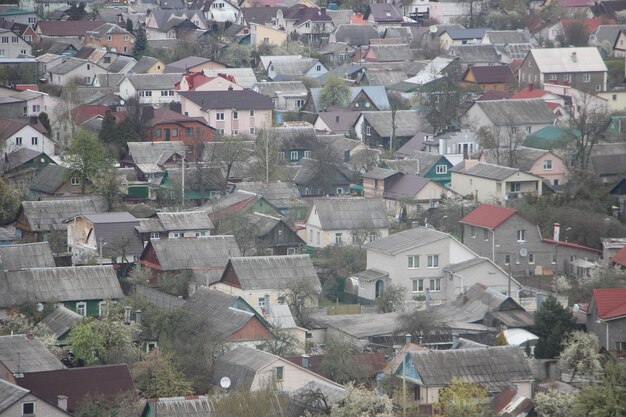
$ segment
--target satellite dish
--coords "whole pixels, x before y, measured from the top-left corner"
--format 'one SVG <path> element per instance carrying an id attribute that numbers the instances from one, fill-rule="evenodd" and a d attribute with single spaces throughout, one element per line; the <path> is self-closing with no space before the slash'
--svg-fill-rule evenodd
<path id="1" fill-rule="evenodd" d="M 452 193 L 449 189 L 446 193 L 447 198 L 452 198 Z"/>
<path id="2" fill-rule="evenodd" d="M 222 377 L 220 380 L 220 386 L 224 389 L 228 389 L 231 385 L 231 381 L 229 377 Z"/>
<path id="3" fill-rule="evenodd" d="M 125 101 L 123 100 L 124 99 L 120 100 L 119 104 L 120 102 L 120 105 L 124 106 L 122 105 L 125 105 Z"/>
<path id="4" fill-rule="evenodd" d="M 37 310 L 38 312 L 42 312 L 44 309 L 44 305 L 41 303 L 37 303 Z"/>
<path id="5" fill-rule="evenodd" d="M 438 30 L 438 27 L 435 25 L 431 25 L 429 29 L 429 32 L 432 34 L 436 34 Z"/>
<path id="6" fill-rule="evenodd" d="M 521 248 L 519 252 L 519 253 L 521 257 L 526 257 L 528 253 L 526 248 Z"/>

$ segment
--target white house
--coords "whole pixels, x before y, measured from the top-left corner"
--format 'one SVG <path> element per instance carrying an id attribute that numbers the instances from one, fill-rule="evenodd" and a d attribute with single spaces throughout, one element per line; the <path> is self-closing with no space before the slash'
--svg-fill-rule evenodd
<path id="1" fill-rule="evenodd" d="M 284 60 L 274 61 L 270 62 L 267 70 L 269 78 L 274 81 L 285 81 L 297 79 L 302 77 L 315 78 L 325 75 L 329 72 L 328 68 L 320 61 L 314 58 L 300 58 L 302 59 L 292 61 Z"/>
<path id="2" fill-rule="evenodd" d="M 204 12 L 204 14 L 207 20 L 219 22 L 235 22 L 239 16 L 240 10 L 236 5 L 228 1 L 224 0 L 216 0 L 210 4 L 212 5 Z"/>
<path id="3" fill-rule="evenodd" d="M 63 63 L 48 69 L 48 78 L 51 83 L 57 85 L 65 85 L 72 80 L 80 80 L 84 85 L 91 85 L 96 75 L 101 74 L 106 74 L 108 70 L 87 60 L 76 58 L 71 58 Z"/>
<path id="4" fill-rule="evenodd" d="M 56 144 L 52 139 L 48 137 L 46 131 L 37 118 L 33 116 L 28 119 L 24 120 L 0 118 L 0 146 L 4 153 L 10 153 L 19 149 L 24 148 L 52 155 L 56 154 Z"/>
<path id="5" fill-rule="evenodd" d="M 9 30 L 0 28 L 0 58 L 16 58 L 20 55 L 32 55 L 32 46 L 20 36 Z"/>
<path id="6" fill-rule="evenodd" d="M 126 100 L 132 97 L 138 97 L 140 103 L 156 105 L 167 104 L 174 101 L 178 101 L 178 95 L 174 88 L 175 84 L 181 80 L 182 73 L 165 73 L 163 74 L 127 74 L 120 84 L 119 89 L 119 93 L 122 98 Z"/>

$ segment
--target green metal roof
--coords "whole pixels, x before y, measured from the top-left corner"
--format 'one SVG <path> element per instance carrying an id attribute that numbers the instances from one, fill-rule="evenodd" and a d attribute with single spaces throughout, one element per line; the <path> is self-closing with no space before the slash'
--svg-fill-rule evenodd
<path id="1" fill-rule="evenodd" d="M 572 133 L 569 129 L 567 129 L 555 126 L 547 126 L 530 135 L 528 135 L 524 141 L 523 146 L 539 149 L 550 150 L 560 147 L 566 144 Z"/>
<path id="2" fill-rule="evenodd" d="M 12 8 L 6 10 L 2 12 L 0 12 L 0 16 L 18 15 L 23 14 L 31 14 L 35 12 L 17 8 Z"/>

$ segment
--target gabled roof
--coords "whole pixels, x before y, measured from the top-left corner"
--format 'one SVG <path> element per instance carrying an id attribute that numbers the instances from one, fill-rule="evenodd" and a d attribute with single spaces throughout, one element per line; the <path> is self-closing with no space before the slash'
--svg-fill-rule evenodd
<path id="1" fill-rule="evenodd" d="M 150 90 L 169 89 L 173 89 L 176 82 L 180 81 L 182 74 L 181 72 L 176 73 L 172 72 L 173 73 L 153 74 L 127 74 L 126 78 L 136 90 Z"/>
<path id="2" fill-rule="evenodd" d="M 500 100 L 498 101 L 478 101 L 473 104 L 481 109 L 485 115 L 495 126 L 512 125 L 526 125 L 551 124 L 555 121 L 556 117 L 554 113 L 543 100 Z"/>
<path id="3" fill-rule="evenodd" d="M 396 200 L 405 197 L 414 197 L 431 182 L 431 180 L 415 175 L 403 175 L 393 183 L 391 187 L 383 193 L 383 198 Z M 442 186 L 440 195 L 430 196 L 431 198 L 436 199 L 446 192 Z"/>
<path id="4" fill-rule="evenodd" d="M 135 37 L 129 32 L 116 24 L 112 23 L 105 23 L 100 26 L 92 30 L 87 31 L 86 35 L 95 37 L 95 38 L 99 39 L 106 35 L 121 34 Z"/>
<path id="5" fill-rule="evenodd" d="M 592 303 L 594 303 L 598 318 L 605 320 L 611 320 L 626 316 L 626 288 L 595 288 L 592 293 Z"/>
<path id="6" fill-rule="evenodd" d="M 238 190 L 248 191 L 262 196 L 277 208 L 287 208 L 291 207 L 294 201 L 299 200 L 301 196 L 299 191 L 295 184 L 287 182 L 241 182 L 236 184 Z"/>
<path id="7" fill-rule="evenodd" d="M 537 41 L 533 38 L 531 33 L 526 29 L 519 29 L 517 30 L 499 30 L 489 31 L 485 32 L 483 39 L 488 39 L 490 44 L 498 44 L 502 45 L 517 44 L 537 44 Z"/>
<path id="8" fill-rule="evenodd" d="M 355 100 L 355 99 L 361 92 L 365 93 L 379 110 L 387 110 L 391 108 L 385 87 L 381 86 L 365 86 L 361 87 L 350 87 L 350 95 L 342 107 L 346 107 Z M 317 111 L 322 110 L 319 101 L 319 96 L 322 88 L 311 88 L 311 99 L 313 102 Z"/>
<path id="9" fill-rule="evenodd" d="M 369 44 L 370 39 L 379 39 L 381 34 L 370 24 L 357 25 L 351 24 L 342 24 L 337 27 L 334 33 L 336 42 L 344 42 L 355 47 L 367 45 Z"/>
<path id="10" fill-rule="evenodd" d="M 521 172 L 519 169 L 486 163 L 480 163 L 466 167 L 468 165 L 466 159 L 465 161 L 455 166 L 451 170 L 452 172 L 456 172 L 467 175 L 489 179 L 499 181 L 505 180 L 515 174 Z M 536 177 L 537 181 L 541 178 L 529 173 L 525 174 Z"/>
<path id="11" fill-rule="evenodd" d="M 363 178 L 367 178 L 371 179 L 382 180 L 398 174 L 398 172 L 390 169 L 375 167 L 359 175 Z"/>
<path id="12" fill-rule="evenodd" d="M 487 28 L 474 28 L 466 29 L 454 28 L 450 28 L 445 31 L 453 40 L 463 40 L 482 39 L 486 32 L 489 32 L 493 29 Z"/>
<path id="13" fill-rule="evenodd" d="M 40 242 L 38 243 L 32 243 L 4 246 L 0 246 L 0 270 L 16 270 L 28 268 L 54 267 L 56 266 L 50 246 L 48 242 Z"/>
<path id="14" fill-rule="evenodd" d="M 90 366 L 29 373 L 17 380 L 19 385 L 30 390 L 34 394 L 52 404 L 57 404 L 59 394 L 68 396 L 68 411 L 75 411 L 82 402 L 89 397 L 101 395 L 108 399 L 122 393 L 129 393 L 135 396 L 135 387 L 128 366 L 124 364 L 111 364 L 113 365 Z"/>
<path id="15" fill-rule="evenodd" d="M 626 246 L 624 246 L 616 252 L 610 259 L 613 263 L 621 266 L 626 267 Z M 620 182 L 624 180 L 624 178 L 623 177 L 620 181 Z"/>
<path id="16" fill-rule="evenodd" d="M 195 230 L 210 230 L 214 229 L 214 225 L 204 211 L 190 211 L 188 212 L 158 212 L 153 219 L 142 220 L 139 227 L 137 228 L 140 233 L 155 232 Z"/>
<path id="17" fill-rule="evenodd" d="M 396 6 L 390 3 L 373 3 L 369 5 L 371 17 L 373 18 L 375 22 L 399 22 L 403 21 L 403 14 L 401 10 Z"/>
<path id="18" fill-rule="evenodd" d="M 318 113 L 317 117 L 321 119 L 329 128 L 334 133 L 348 133 L 360 115 L 360 112 L 339 109 L 337 110 L 330 110 Z"/>
<path id="19" fill-rule="evenodd" d="M 4 140 L 12 136 L 17 133 L 25 127 L 29 126 L 40 132 L 46 135 L 47 133 L 44 127 L 40 124 L 39 120 L 36 124 L 31 124 L 28 119 L 23 121 L 16 119 L 0 118 L 0 140 Z"/>
<path id="20" fill-rule="evenodd" d="M 96 66 L 98 66 L 85 59 L 81 59 L 72 57 L 66 61 L 49 69 L 48 72 L 55 75 L 64 75 L 84 65 L 90 64 Z"/>
<path id="21" fill-rule="evenodd" d="M 531 148 L 523 146 L 516 147 L 515 158 L 513 162 L 512 167 L 525 171 L 529 171 L 537 160 L 550 152 L 546 150 Z M 497 164 L 497 159 L 496 150 L 492 149 L 485 149 L 481 151 L 481 159 L 484 158 L 485 162 L 495 164 Z M 553 158 L 558 158 L 555 154 Z"/>
<path id="22" fill-rule="evenodd" d="M 508 83 L 514 81 L 514 76 L 509 65 L 503 65 L 501 66 L 472 66 L 467 71 L 472 73 L 476 83 Z"/>
<path id="23" fill-rule="evenodd" d="M 495 64 L 501 62 L 501 56 L 496 46 L 495 45 L 473 44 L 471 45 L 455 45 L 450 48 L 450 53 L 454 56 L 458 57 L 460 61 L 466 64 L 481 63 L 491 63 Z"/>
<path id="24" fill-rule="evenodd" d="M 326 198 L 324 199 L 315 199 L 311 210 L 315 210 L 319 218 L 322 230 L 328 230 L 380 229 L 389 227 L 389 220 L 386 214 L 383 199 L 367 198 Z"/>
<path id="25" fill-rule="evenodd" d="M 428 122 L 420 111 L 416 110 L 396 110 L 394 120 L 392 111 L 363 112 L 362 116 L 381 137 L 390 137 L 393 130 L 392 125 L 395 124 L 395 133 L 396 137 L 411 137 L 420 132 L 433 133 L 433 126 Z"/>
<path id="26" fill-rule="evenodd" d="M 295 283 L 304 282 L 311 285 L 315 288 L 321 289 L 321 285 L 315 269 L 310 259 L 309 255 L 286 255 L 282 256 L 231 257 L 226 270 L 227 272 L 231 267 L 237 277 L 241 289 L 245 291 L 250 290 L 261 290 L 284 289 Z M 222 282 L 226 277 L 226 271 L 222 278 Z"/>
<path id="27" fill-rule="evenodd" d="M 0 172 L 9 172 L 15 169 L 20 169 L 25 164 L 36 159 L 43 159 L 44 162 L 52 162 L 52 160 L 44 153 L 27 148 L 18 148 L 5 155 L 4 159 L 0 160 Z"/>
<path id="28" fill-rule="evenodd" d="M 533 57 L 540 71 L 544 73 L 565 73 L 588 72 L 606 72 L 607 68 L 597 48 L 595 47 L 576 47 L 572 48 L 557 48 L 535 49 L 530 50 L 528 57 Z"/>
<path id="29" fill-rule="evenodd" d="M 273 104 L 271 98 L 250 90 L 234 90 L 230 91 L 208 91 L 206 92 L 192 91 L 179 92 L 179 95 L 191 101 L 200 106 L 202 110 L 211 109 L 261 110 L 269 110 L 273 109 Z"/>
<path id="30" fill-rule="evenodd" d="M 143 249 L 143 245 L 134 227 L 139 226 L 139 220 L 127 212 L 107 212 L 103 213 L 94 213 L 82 214 L 75 217 L 83 217 L 93 224 L 96 240 L 107 243 L 100 250 L 103 257 L 114 258 L 120 258 L 123 256 L 132 260 L 132 256 L 141 254 Z"/>
<path id="31" fill-rule="evenodd" d="M 253 23 L 264 25 L 272 19 L 276 17 L 277 11 L 282 7 L 276 7 L 268 6 L 262 7 L 251 7 L 241 8 L 240 11 L 242 13 L 245 20 L 248 24 Z"/>
<path id="32" fill-rule="evenodd" d="M 254 85 L 253 89 L 263 95 L 270 97 L 279 97 L 284 96 L 288 97 L 295 96 L 302 96 L 307 97 L 308 91 L 302 81 L 278 81 L 276 82 L 261 82 Z"/>
<path id="33" fill-rule="evenodd" d="M 490 229 L 494 229 L 512 216 L 517 213 L 517 210 L 488 204 L 481 204 L 480 206 L 473 210 L 459 221 L 460 222 L 466 224 Z"/>
<path id="34" fill-rule="evenodd" d="M 80 267 L 55 267 L 37 268 L 15 271 L 7 271 L 3 273 L 4 278 L 0 284 L 0 308 L 7 308 L 21 303 L 27 300 L 33 300 L 37 302 L 57 302 L 114 299 L 118 299 L 124 297 L 113 266 L 82 266 Z"/>
<path id="35" fill-rule="evenodd" d="M 204 75 L 211 78 L 213 77 L 217 77 L 221 74 L 234 77 L 237 84 L 245 88 L 252 88 L 258 81 L 254 72 L 252 68 L 222 68 L 218 69 L 204 70 Z"/>
<path id="36" fill-rule="evenodd" d="M 185 144 L 181 141 L 172 141 L 170 142 L 128 142 L 127 144 L 130 156 L 135 164 L 158 164 L 159 162 L 163 163 L 174 155 L 181 157 L 185 155 Z"/>
<path id="37" fill-rule="evenodd" d="M 132 68 L 130 72 L 139 74 L 146 73 L 150 69 L 157 63 L 161 61 L 156 58 L 145 55 L 140 58 Z"/>
<path id="38" fill-rule="evenodd" d="M 20 335 L 12 335 L 0 336 L 0 363 L 12 373 L 26 373 L 53 370 L 59 370 L 65 367 L 45 346 L 42 342 L 31 336 L 22 334 Z"/>
<path id="39" fill-rule="evenodd" d="M 277 361 L 279 357 L 260 350 L 240 345 L 234 349 L 226 353 L 217 359 L 213 375 L 213 385 L 219 385 L 220 379 L 225 376 L 229 377 L 231 381 L 231 389 L 236 390 L 240 389 L 249 390 L 251 387 L 257 372 L 263 368 Z"/>
<path id="40" fill-rule="evenodd" d="M 413 54 L 408 44 L 393 44 L 389 45 L 370 45 L 366 54 L 366 59 L 375 61 L 376 62 L 403 62 L 412 60 Z"/>
<path id="41" fill-rule="evenodd" d="M 33 180 L 30 187 L 31 190 L 50 194 L 54 194 L 63 184 L 67 179 L 66 174 L 68 169 L 60 165 L 52 164 L 48 164 L 45 168 L 41 170 Z"/>
<path id="42" fill-rule="evenodd" d="M 378 239 L 373 242 L 368 242 L 365 246 L 366 250 L 371 250 L 391 255 L 395 255 L 402 252 L 445 239 L 450 239 L 451 235 L 422 226 L 396 233 L 382 239 Z"/>
<path id="43" fill-rule="evenodd" d="M 74 21 L 58 21 L 50 20 L 48 21 L 39 21 L 37 24 L 38 31 L 44 36 L 55 36 L 59 37 L 78 36 L 84 36 L 87 31 L 94 30 L 107 22 L 99 21 L 78 20 Z"/>
<path id="44" fill-rule="evenodd" d="M 203 64 L 208 63 L 212 61 L 211 59 L 202 57 L 194 56 L 189 56 L 174 62 L 167 64 L 164 69 L 164 73 L 177 73 L 175 74 L 185 73 L 189 68 L 197 66 Z"/>
<path id="45" fill-rule="evenodd" d="M 303 58 L 296 60 L 285 60 L 271 61 L 269 68 L 276 74 L 275 78 L 281 78 L 283 81 L 290 77 L 299 77 L 303 76 L 314 66 L 321 63 L 318 59 L 312 58 Z"/>
<path id="46" fill-rule="evenodd" d="M 3 412 L 9 408 L 18 401 L 29 393 L 29 391 L 2 379 L 0 379 L 0 412 Z"/>
<path id="47" fill-rule="evenodd" d="M 54 336 L 58 339 L 69 332 L 73 325 L 85 317 L 67 308 L 62 305 L 58 305 L 54 311 L 42 319 L 40 323 L 46 326 L 51 331 Z"/>
<path id="48" fill-rule="evenodd" d="M 104 212 L 106 208 L 106 203 L 101 197 L 90 197 L 88 198 L 67 199 L 34 201 L 22 201 L 22 207 L 23 213 L 27 219 L 31 230 L 35 232 L 57 230 L 66 230 L 67 226 L 63 221 L 66 219 L 79 214 Z"/>

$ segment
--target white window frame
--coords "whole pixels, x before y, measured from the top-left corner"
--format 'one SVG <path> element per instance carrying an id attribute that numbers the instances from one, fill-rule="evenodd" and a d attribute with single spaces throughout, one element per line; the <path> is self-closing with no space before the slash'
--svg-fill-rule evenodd
<path id="1" fill-rule="evenodd" d="M 288 247 L 287 250 L 286 254 L 289 255 L 295 255 L 296 253 L 296 248 L 292 247 Z"/>
<path id="2" fill-rule="evenodd" d="M 150 235 L 150 239 L 160 239 L 160 233 L 158 232 L 151 232 Z"/>
<path id="3" fill-rule="evenodd" d="M 335 244 L 338 245 L 342 244 L 343 242 L 343 236 L 342 232 L 339 232 L 335 233 Z"/>
<path id="4" fill-rule="evenodd" d="M 307 158 L 311 158 L 311 151 L 304 151 L 304 157 Z"/>
<path id="5" fill-rule="evenodd" d="M 284 366 L 276 366 L 275 369 L 275 373 L 276 381 L 284 381 Z"/>
<path id="6" fill-rule="evenodd" d="M 216 114 L 216 121 L 223 121 L 225 120 L 225 116 L 224 112 L 219 112 L 217 113 Z"/>
<path id="7" fill-rule="evenodd" d="M 412 282 L 412 292 L 416 292 L 419 293 L 424 292 L 424 279 L 420 279 L 422 278 L 418 279 L 413 279 Z"/>
<path id="8" fill-rule="evenodd" d="M 38 145 L 38 137 L 34 136 L 36 137 L 31 137 L 31 145 Z"/>
<path id="9" fill-rule="evenodd" d="M 428 255 L 427 258 L 427 268 L 432 269 L 438 268 L 439 266 L 439 255 Z"/>
<path id="10" fill-rule="evenodd" d="M 172 232 L 172 236 L 171 237 L 172 239 L 176 239 L 181 238 L 183 234 L 180 232 Z"/>
<path id="11" fill-rule="evenodd" d="M 76 186 L 76 185 L 80 185 L 80 177 L 71 177 L 70 180 L 70 184 Z"/>
<path id="12" fill-rule="evenodd" d="M 447 165 L 436 165 L 436 174 L 440 175 L 447 174 L 448 170 L 448 169 Z"/>
<path id="13" fill-rule="evenodd" d="M 429 291 L 432 292 L 441 292 L 441 278 L 430 278 L 429 283 Z"/>
<path id="14" fill-rule="evenodd" d="M 76 303 L 76 313 L 85 317 L 87 316 L 87 302 L 81 301 Z"/>
<path id="15" fill-rule="evenodd" d="M 299 155 L 298 151 L 290 151 L 290 160 L 297 160 Z"/>
<path id="16" fill-rule="evenodd" d="M 589 73 L 584 73 L 583 76 L 583 82 L 586 83 L 590 83 L 591 81 L 591 74 Z"/>
<path id="17" fill-rule="evenodd" d="M 518 229 L 516 232 L 517 243 L 518 242 L 524 242 L 526 241 L 525 236 L 526 229 Z"/>
<path id="18" fill-rule="evenodd" d="M 543 163 L 543 169 L 546 170 L 552 170 L 553 168 L 552 160 L 544 160 Z"/>
<path id="19" fill-rule="evenodd" d="M 419 255 L 408 255 L 407 258 L 407 265 L 408 269 L 419 269 Z"/>
<path id="20" fill-rule="evenodd" d="M 253 127 L 251 127 L 249 131 L 251 135 L 254 135 L 256 133 L 256 129 Z"/>
<path id="21" fill-rule="evenodd" d="M 255 110 L 250 110 L 249 113 L 250 117 L 255 117 Z"/>
<path id="22" fill-rule="evenodd" d="M 239 119 L 238 118 L 238 111 L 234 110 L 232 112 L 232 118 L 235 120 Z"/>
<path id="23" fill-rule="evenodd" d="M 100 301 L 98 307 L 98 316 L 101 317 L 105 311 L 107 303 L 106 301 Z"/>
<path id="24" fill-rule="evenodd" d="M 366 126 L 366 134 L 367 136 L 371 136 L 371 126 Z"/>
<path id="25" fill-rule="evenodd" d="M 22 137 L 16 137 L 15 140 L 15 144 L 18 145 L 22 145 L 23 142 Z"/>
<path id="26" fill-rule="evenodd" d="M 195 236 L 196 238 L 205 237 L 207 236 L 207 232 L 206 231 L 203 231 L 199 232 L 195 232 Z"/>

